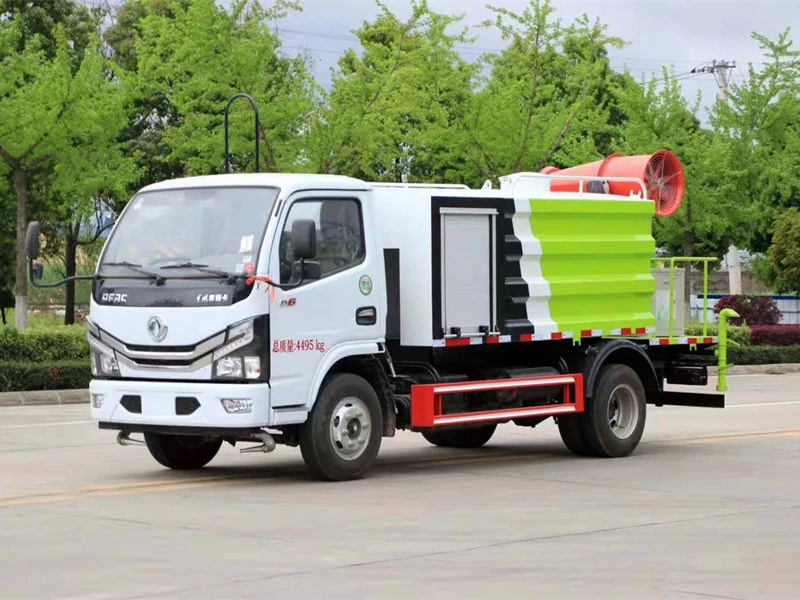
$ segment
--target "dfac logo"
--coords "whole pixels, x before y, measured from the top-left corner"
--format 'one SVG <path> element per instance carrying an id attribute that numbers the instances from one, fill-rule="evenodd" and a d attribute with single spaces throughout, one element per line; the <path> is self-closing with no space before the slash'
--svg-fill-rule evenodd
<path id="1" fill-rule="evenodd" d="M 127 302 L 127 294 L 123 294 L 111 292 L 103 292 L 102 297 L 102 302 L 106 303 L 119 304 Z"/>
<path id="2" fill-rule="evenodd" d="M 148 320 L 147 329 L 150 336 L 154 341 L 159 342 L 163 341 L 167 334 L 168 328 L 163 319 L 159 316 L 155 315 Z"/>

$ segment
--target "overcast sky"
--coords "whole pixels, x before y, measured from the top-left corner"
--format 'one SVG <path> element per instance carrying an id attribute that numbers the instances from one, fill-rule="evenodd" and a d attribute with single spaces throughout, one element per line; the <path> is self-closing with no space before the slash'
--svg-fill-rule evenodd
<path id="1" fill-rule="evenodd" d="M 553 0 L 557 15 L 565 25 L 587 12 L 591 19 L 598 17 L 609 26 L 608 32 L 630 43 L 625 49 L 612 51 L 612 67 L 622 70 L 627 65 L 636 77 L 660 71 L 663 65 L 673 65 L 677 74 L 684 74 L 700 64 L 714 59 L 735 61 L 739 68 L 732 74 L 732 83 L 739 83 L 747 72 L 747 64 L 763 60 L 757 44 L 749 35 L 754 31 L 774 39 L 785 27 L 791 27 L 791 36 L 800 48 L 800 0 Z M 313 70 L 316 80 L 327 87 L 330 81 L 329 71 L 345 48 L 360 46 L 351 33 L 364 22 L 374 19 L 378 11 L 374 0 L 302 0 L 303 12 L 292 14 L 277 25 L 288 54 L 307 49 L 313 58 Z M 501 49 L 504 45 L 495 31 L 472 28 L 492 15 L 484 0 L 429 0 L 429 7 L 436 12 L 451 14 L 466 14 L 463 21 L 476 39 L 473 46 L 460 51 L 466 60 L 474 60 L 485 50 Z M 685 93 L 692 101 L 700 90 L 705 105 L 714 100 L 718 88 L 712 74 L 689 76 L 681 82 Z M 384 0 L 385 4 L 404 20 L 410 15 L 410 0 Z M 529 4 L 529 0 L 496 0 L 488 2 L 519 13 Z"/>

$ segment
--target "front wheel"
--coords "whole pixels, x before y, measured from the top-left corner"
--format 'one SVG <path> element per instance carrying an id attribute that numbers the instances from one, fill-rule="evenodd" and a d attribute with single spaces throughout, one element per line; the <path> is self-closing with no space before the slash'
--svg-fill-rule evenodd
<path id="1" fill-rule="evenodd" d="M 331 481 L 341 481 L 361 478 L 375 461 L 382 441 L 383 417 L 379 398 L 370 383 L 360 376 L 344 373 L 334 375 L 323 387 L 307 421 L 300 427 L 299 438 L 301 453 L 306 464 L 316 478 Z"/>
<path id="2" fill-rule="evenodd" d="M 171 469 L 182 470 L 200 469 L 210 462 L 217 454 L 222 444 L 222 439 L 210 439 L 198 436 L 161 434 L 155 433 L 145 433 L 144 438 L 148 449 L 153 457 L 162 465 Z"/>

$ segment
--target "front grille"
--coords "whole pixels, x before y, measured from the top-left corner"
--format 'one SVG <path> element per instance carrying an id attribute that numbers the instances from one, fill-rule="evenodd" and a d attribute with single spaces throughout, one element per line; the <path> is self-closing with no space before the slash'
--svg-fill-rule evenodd
<path id="1" fill-rule="evenodd" d="M 194 352 L 197 346 L 196 345 L 176 346 L 153 346 L 145 345 L 125 344 L 125 348 L 130 351 L 137 352 L 166 353 L 189 353 Z"/>
<path id="2" fill-rule="evenodd" d="M 126 395 L 121 398 L 120 404 L 129 412 L 132 413 L 141 414 L 142 410 L 141 403 L 141 396 L 135 395 Z"/>
<path id="3" fill-rule="evenodd" d="M 175 409 L 176 415 L 189 415 L 195 412 L 200 406 L 199 401 L 193 397 L 176 397 L 175 402 Z"/>

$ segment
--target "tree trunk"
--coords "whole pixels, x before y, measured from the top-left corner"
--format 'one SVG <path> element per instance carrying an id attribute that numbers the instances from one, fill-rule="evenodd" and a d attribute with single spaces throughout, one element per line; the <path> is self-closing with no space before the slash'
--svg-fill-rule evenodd
<path id="1" fill-rule="evenodd" d="M 77 267 L 77 251 L 79 244 L 79 236 L 81 224 L 81 218 L 74 224 L 69 224 L 67 228 L 65 259 L 66 276 L 68 279 L 76 275 Z M 64 321 L 65 325 L 70 325 L 75 323 L 75 281 L 68 280 L 65 286 L 65 316 Z"/>
<path id="2" fill-rule="evenodd" d="M 6 315 L 6 311 L 4 307 L 0 307 L 0 313 L 2 313 L 2 323 L 3 325 L 7 325 Z"/>
<path id="3" fill-rule="evenodd" d="M 24 329 L 28 328 L 27 261 L 25 246 L 25 240 L 27 224 L 28 192 L 25 172 L 18 164 L 14 169 L 15 190 L 17 198 L 16 241 L 15 245 L 16 255 L 15 300 L 15 319 L 17 329 Z"/>

